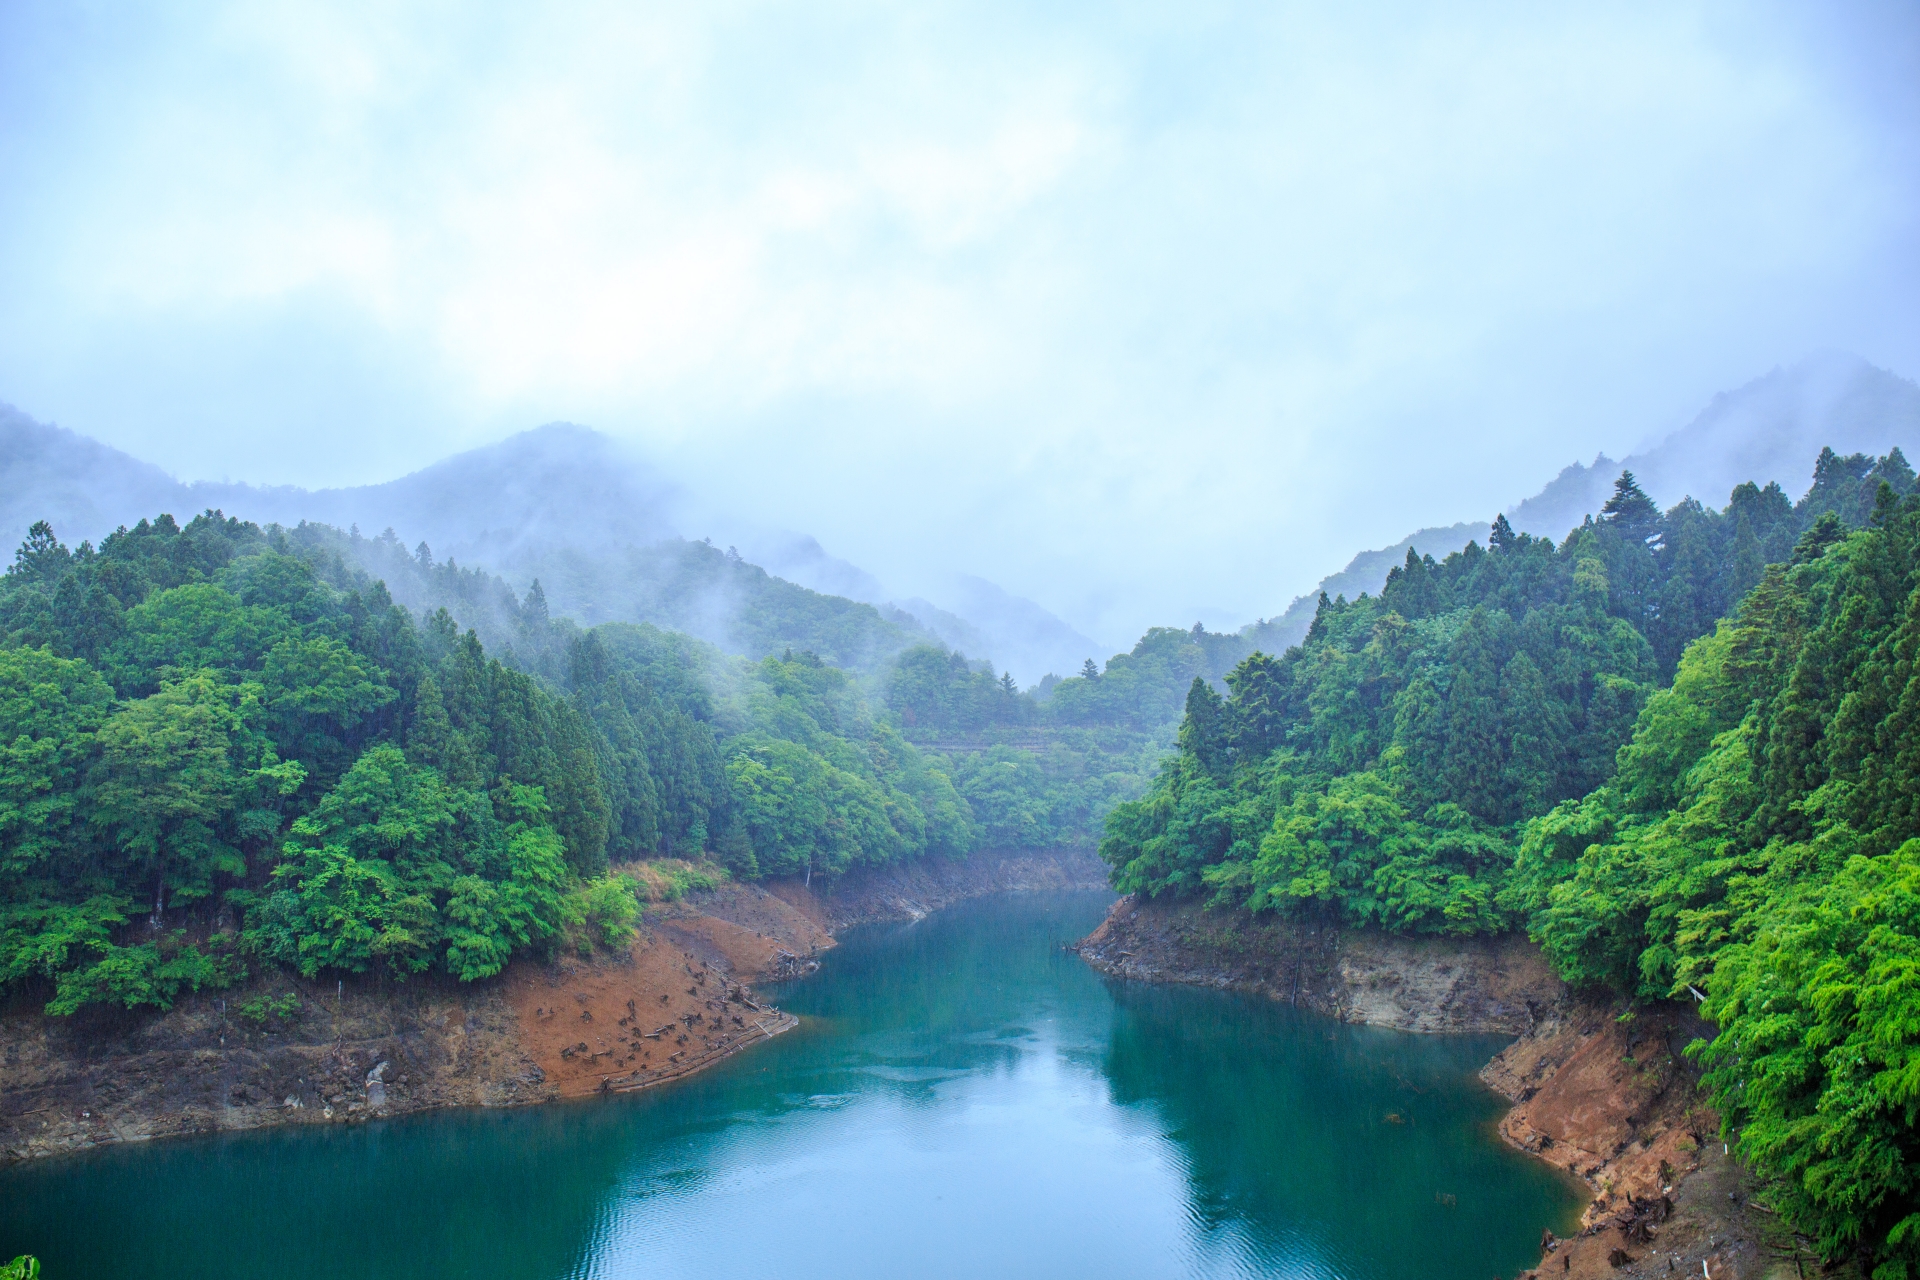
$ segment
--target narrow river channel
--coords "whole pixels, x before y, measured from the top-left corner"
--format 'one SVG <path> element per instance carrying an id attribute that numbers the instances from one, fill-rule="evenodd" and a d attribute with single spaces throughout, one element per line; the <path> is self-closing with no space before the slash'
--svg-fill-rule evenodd
<path id="1" fill-rule="evenodd" d="M 649 1093 L 524 1109 L 433 1114 L 350 1128 L 308 1128 L 134 1145 L 0 1171 L 0 1258 L 32 1249 L 51 1280 L 515 1277 L 1336 1277 L 1346 1280 L 1487 1280 L 1532 1265 L 1542 1228 L 1570 1229 L 1582 1201 L 1572 1186 L 1496 1139 L 1501 1104 L 1474 1076 L 1500 1038 L 1417 1036 L 1338 1024 L 1256 999 L 1203 990 L 1109 983 L 1061 948 L 1099 923 L 1108 894 L 1007 895 L 961 905 L 914 924 L 854 931 L 813 976 L 772 993 L 803 1026 L 699 1077 Z"/>

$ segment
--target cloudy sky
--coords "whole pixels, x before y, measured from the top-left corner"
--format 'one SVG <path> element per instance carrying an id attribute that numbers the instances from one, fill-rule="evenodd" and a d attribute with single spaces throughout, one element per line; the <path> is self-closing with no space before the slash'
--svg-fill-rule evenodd
<path id="1" fill-rule="evenodd" d="M 1271 612 L 1354 553 L 1426 525 L 1487 516 L 1578 457 L 1623 452 L 1686 421 L 1711 395 L 1819 348 L 1845 348 L 1910 377 L 1920 372 L 1920 10 L 1910 3 L 1233 5 L 639 4 L 97 5 L 0 0 L 0 399 L 195 477 L 333 485 L 383 479 L 550 419 L 581 421 L 628 440 L 710 501 L 806 532 L 905 590 L 945 569 L 977 572 L 1039 599 L 1116 645 L 1150 622 L 1236 623 Z"/>

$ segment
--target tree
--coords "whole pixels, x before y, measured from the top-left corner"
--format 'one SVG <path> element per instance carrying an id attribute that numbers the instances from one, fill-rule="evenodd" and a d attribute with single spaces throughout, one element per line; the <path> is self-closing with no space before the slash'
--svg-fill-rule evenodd
<path id="1" fill-rule="evenodd" d="M 1224 701 L 1202 677 L 1196 676 L 1189 689 L 1186 704 L 1186 713 L 1179 731 L 1179 742 L 1182 752 L 1192 757 L 1206 773 L 1217 775 L 1224 772 L 1230 764 L 1229 731 Z"/>
<path id="2" fill-rule="evenodd" d="M 16 552 L 14 563 L 7 572 L 25 582 L 43 582 L 57 578 L 69 564 L 71 557 L 66 548 L 58 541 L 50 524 L 43 520 L 31 525 L 28 535 Z"/>
<path id="3" fill-rule="evenodd" d="M 241 783 L 235 739 L 258 712 L 259 685 L 226 686 L 205 671 L 164 685 L 159 693 L 126 705 L 98 730 L 99 760 L 92 790 L 91 821 L 102 830 L 136 875 L 143 876 L 153 895 L 152 926 L 161 926 L 169 895 L 191 902 L 209 895 L 215 873 L 245 874 L 244 858 L 224 837 L 222 822 Z"/>
<path id="4" fill-rule="evenodd" d="M 1641 488 L 1630 470 L 1624 470 L 1617 479 L 1612 494 L 1601 510 L 1606 521 L 1628 538 L 1643 541 L 1655 533 L 1660 519 L 1659 509 Z"/>
<path id="5" fill-rule="evenodd" d="M 1446 698 L 1444 753 L 1441 766 L 1446 796 L 1469 812 L 1489 821 L 1503 820 L 1507 807 L 1502 785 L 1508 735 L 1502 719 L 1498 694 L 1501 665 L 1491 614 L 1477 609 L 1470 617 L 1448 654 L 1454 677 Z"/>
<path id="6" fill-rule="evenodd" d="M 1496 553 L 1504 552 L 1515 546 L 1518 540 L 1505 514 L 1501 513 L 1494 518 L 1489 535 L 1489 549 Z"/>
<path id="7" fill-rule="evenodd" d="M 72 844 L 84 835 L 74 824 L 82 818 L 81 785 L 95 754 L 97 735 L 112 712 L 112 689 L 85 662 L 55 657 L 45 649 L 0 649 L 0 879 L 41 871 L 59 852 L 80 853 Z"/>
<path id="8" fill-rule="evenodd" d="M 1506 818 L 1530 817 L 1544 812 L 1568 792 L 1564 757 L 1573 735 L 1564 704 L 1550 693 L 1537 665 L 1527 653 L 1519 652 L 1507 663 L 1500 676 L 1499 714 L 1509 740 L 1502 780 L 1507 799 Z"/>
<path id="9" fill-rule="evenodd" d="M 1224 677 L 1232 696 L 1229 736 L 1236 758 L 1251 761 L 1261 759 L 1270 751 L 1284 742 L 1288 714 L 1287 694 L 1291 686 L 1292 667 L 1264 653 L 1254 652 Z"/>

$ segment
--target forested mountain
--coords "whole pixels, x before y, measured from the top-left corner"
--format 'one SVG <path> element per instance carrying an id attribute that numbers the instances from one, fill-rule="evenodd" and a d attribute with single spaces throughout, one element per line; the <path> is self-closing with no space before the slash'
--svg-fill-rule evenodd
<path id="1" fill-rule="evenodd" d="M 1601 456 L 1592 465 L 1572 464 L 1538 494 L 1506 510 L 1515 529 L 1560 538 L 1603 502 L 1614 477 L 1624 468 L 1633 471 L 1649 494 L 1664 506 L 1692 497 L 1722 495 L 1743 481 L 1778 481 L 1795 498 L 1806 481 L 1805 460 L 1825 447 L 1840 455 L 1880 456 L 1894 447 L 1920 440 L 1920 385 L 1850 355 L 1827 351 L 1770 372 L 1734 390 L 1717 395 L 1693 420 L 1654 444 L 1615 463 Z"/>
<path id="2" fill-rule="evenodd" d="M 1409 553 L 1377 597 L 1322 602 L 1305 642 L 1277 657 L 1255 652 L 1226 674 L 1227 697 L 1195 678 L 1188 693 L 1177 753 L 1147 796 L 1114 809 L 1101 847 L 1122 890 L 1197 895 L 1254 908 L 1402 930 L 1466 934 L 1528 928 L 1569 981 L 1635 998 L 1697 998 L 1722 1034 L 1700 1050 L 1708 1084 L 1747 1160 L 1777 1183 L 1776 1203 L 1833 1258 L 1860 1248 L 1897 1276 L 1920 1264 L 1920 1134 L 1915 1128 L 1920 1014 L 1911 983 L 1920 913 L 1920 499 L 1913 472 L 1897 449 L 1878 459 L 1822 453 L 1810 491 L 1796 504 L 1776 485 L 1741 484 L 1718 512 L 1686 500 L 1663 513 L 1626 473 L 1602 509 L 1556 545 L 1495 519 L 1489 540 L 1438 560 Z"/>
<path id="3" fill-rule="evenodd" d="M 874 670 L 907 645 L 936 638 L 1019 666 L 1031 682 L 1053 667 L 1067 670 L 1100 648 L 1045 610 L 979 579 L 956 577 L 948 584 L 952 610 L 918 599 L 901 604 L 869 574 L 829 555 L 811 538 L 755 530 L 748 556 L 680 535 L 691 505 L 677 485 L 607 437 L 572 424 L 551 424 L 447 459 L 389 483 L 328 490 L 206 482 L 185 485 L 148 464 L 0 405 L 0 529 L 17 536 L 42 519 L 70 540 L 103 538 L 119 525 L 157 510 L 180 512 L 219 508 L 238 517 L 295 528 L 304 521 L 367 532 L 391 529 L 408 547 L 526 584 L 539 580 L 555 611 L 584 621 L 644 621 L 701 636 L 725 649 L 758 658 L 796 644 L 846 665 Z M 390 557 L 377 555 L 369 571 L 380 577 L 391 572 Z M 770 573 L 749 562 L 757 552 Z"/>
<path id="4" fill-rule="evenodd" d="M 70 550 L 38 524 L 0 585 L 0 984 L 44 982 L 54 1013 L 97 1001 L 165 1004 L 184 986 L 221 985 L 257 963 L 282 963 L 304 972 L 441 969 L 467 980 L 496 973 L 514 951 L 618 940 L 634 918 L 634 894 L 607 866 L 639 855 L 711 853 L 742 875 L 835 873 L 857 863 L 973 849 L 979 830 L 949 778 L 875 715 L 851 676 L 806 652 L 746 662 L 682 635 L 622 623 L 587 630 L 549 618 L 537 591 L 518 604 L 496 599 L 495 623 L 519 643 L 510 666 L 439 608 L 420 620 L 338 553 L 338 532 L 257 526 L 209 513 L 181 526 L 166 516 Z M 457 587 L 501 590 L 478 575 L 448 570 Z"/>
<path id="5" fill-rule="evenodd" d="M 1804 461 L 1826 447 L 1843 456 L 1871 458 L 1920 439 L 1920 386 L 1847 354 L 1824 353 L 1772 372 L 1714 400 L 1686 426 L 1617 463 L 1601 455 L 1592 464 L 1572 463 L 1536 494 L 1505 509 L 1514 530 L 1560 539 L 1605 502 L 1615 477 L 1624 469 L 1633 472 L 1650 496 L 1662 504 L 1725 493 L 1743 481 L 1776 482 L 1795 498 L 1809 482 Z M 1342 571 L 1323 579 L 1314 591 L 1295 599 L 1279 616 L 1258 623 L 1257 644 L 1273 652 L 1301 642 L 1314 615 L 1318 596 L 1376 594 L 1409 547 L 1424 555 L 1444 556 L 1486 536 L 1489 525 L 1462 523 L 1448 527 L 1422 529 L 1393 547 L 1360 553 Z"/>
<path id="6" fill-rule="evenodd" d="M 859 671 L 875 671 L 904 648 L 934 638 L 911 615 L 805 589 L 704 542 L 675 539 L 645 547 L 614 548 L 595 554 L 572 548 L 525 554 L 514 560 L 554 616 L 566 616 L 587 625 L 636 619 L 702 638 L 725 651 L 758 658 L 796 648 L 814 652 L 836 665 Z M 519 608 L 512 589 L 493 571 L 438 558 L 425 542 L 409 551 L 389 530 L 371 539 L 322 525 L 303 525 L 292 535 L 326 547 L 363 572 L 388 583 L 396 598 L 414 609 L 446 607 L 465 622 L 507 643 Z"/>
<path id="7" fill-rule="evenodd" d="M 741 544 L 745 557 L 786 579 L 817 591 L 875 605 L 886 616 L 901 612 L 952 649 L 992 656 L 1029 686 L 1048 673 L 1076 671 L 1082 662 L 1103 652 L 1105 647 L 1031 600 L 1019 597 L 978 576 L 956 573 L 932 574 L 944 606 L 919 595 L 902 596 L 852 564 L 828 554 L 813 538 L 794 535 L 742 535 Z"/>
<path id="8" fill-rule="evenodd" d="M 1247 642 L 1239 635 L 1209 633 L 1197 625 L 1192 631 L 1152 628 L 1130 652 L 1111 657 L 1103 671 L 1088 658 L 1079 674 L 1064 680 L 1049 677 L 1036 692 L 1021 692 L 1006 674 L 996 678 L 988 665 L 970 663 L 962 653 L 922 645 L 901 653 L 883 679 L 883 699 L 908 740 L 947 759 L 958 789 L 969 803 L 987 842 L 997 847 L 1043 847 L 1094 842 L 1112 805 L 1142 793 L 1156 776 L 1162 757 L 1172 748 L 1184 690 L 1195 677 L 1217 680 L 1247 652 Z"/>

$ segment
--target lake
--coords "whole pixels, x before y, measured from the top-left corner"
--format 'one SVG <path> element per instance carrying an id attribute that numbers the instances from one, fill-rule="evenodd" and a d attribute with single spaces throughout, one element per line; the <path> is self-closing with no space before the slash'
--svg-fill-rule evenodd
<path id="1" fill-rule="evenodd" d="M 522 1109 L 433 1113 L 349 1128 L 307 1127 L 129 1145 L 0 1171 L 0 1258 L 36 1251 L 50 1280 L 503 1277 L 1252 1277 L 1484 1280 L 1532 1265 L 1543 1227 L 1570 1231 L 1585 1200 L 1575 1185 L 1499 1141 L 1493 1127 L 1505 1104 L 1474 1076 L 1504 1038 L 1420 1036 L 1341 1024 L 1236 993 L 1110 982 L 1062 948 L 1098 924 L 1111 895 L 1056 892 L 976 899 L 915 923 L 853 930 L 811 977 L 769 991 L 802 1025 L 697 1077 L 650 1092 Z"/>

